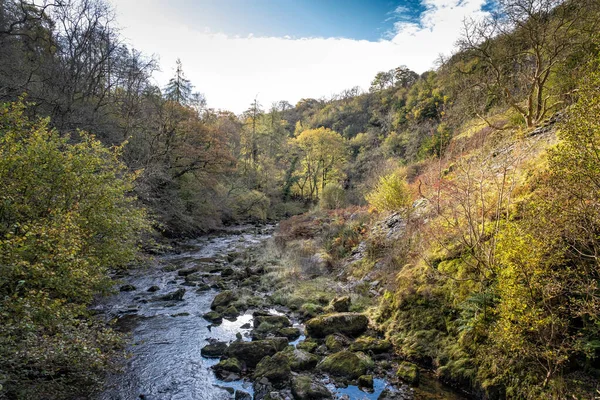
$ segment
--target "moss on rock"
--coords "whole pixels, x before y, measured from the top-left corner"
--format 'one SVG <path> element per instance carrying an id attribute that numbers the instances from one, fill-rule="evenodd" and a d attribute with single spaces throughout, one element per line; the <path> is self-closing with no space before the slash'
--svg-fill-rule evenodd
<path id="1" fill-rule="evenodd" d="M 399 364 L 397 372 L 397 377 L 407 383 L 415 385 L 419 383 L 419 372 L 418 368 L 415 364 L 408 362 L 404 361 Z"/>
<path id="2" fill-rule="evenodd" d="M 230 304 L 238 299 L 237 295 L 233 291 L 229 290 L 225 290 L 217 294 L 213 300 L 211 305 L 211 309 L 215 310 L 219 307 L 226 307 L 230 305 Z"/>
<path id="3" fill-rule="evenodd" d="M 318 338 L 322 338 L 328 335 L 337 333 L 349 336 L 357 336 L 365 332 L 368 327 L 369 321 L 365 315 L 357 313 L 337 313 L 318 316 L 306 322 L 306 329 L 309 336 Z"/>
<path id="4" fill-rule="evenodd" d="M 353 351 L 371 352 L 375 354 L 379 354 L 387 352 L 392 349 L 392 345 L 390 341 L 383 339 L 379 339 L 367 336 L 364 336 L 359 338 L 354 342 L 350 345 L 350 350 Z"/>
<path id="5" fill-rule="evenodd" d="M 352 379 L 356 379 L 362 375 L 366 374 L 368 366 L 367 362 L 356 354 L 349 351 L 341 351 L 331 355 L 322 360 L 318 366 L 320 370 L 335 376 L 346 377 Z"/>
<path id="6" fill-rule="evenodd" d="M 273 383 L 280 383 L 289 379 L 291 375 L 291 369 L 289 359 L 287 355 L 281 352 L 279 352 L 272 356 L 266 356 L 257 364 L 255 373 L 253 375 L 254 380 L 259 380 L 262 378 L 266 378 Z"/>

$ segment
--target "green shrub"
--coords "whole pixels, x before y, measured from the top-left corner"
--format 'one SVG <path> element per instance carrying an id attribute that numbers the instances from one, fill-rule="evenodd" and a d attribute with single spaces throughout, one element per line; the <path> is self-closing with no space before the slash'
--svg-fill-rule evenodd
<path id="1" fill-rule="evenodd" d="M 328 183 L 324 188 L 321 195 L 320 202 L 320 207 L 324 209 L 336 209 L 343 208 L 346 204 L 346 195 L 345 191 L 342 186 L 338 183 Z"/>
<path id="2" fill-rule="evenodd" d="M 109 288 L 108 268 L 127 265 L 136 255 L 138 235 L 148 228 L 144 211 L 136 207 L 134 199 L 127 194 L 132 192 L 135 175 L 127 173 L 125 166 L 118 160 L 120 149 L 106 149 L 90 135 L 80 131 L 80 141 L 76 143 L 48 128 L 49 120 L 30 121 L 24 116 L 25 106 L 21 103 L 0 105 L 0 299 L 0 375 L 5 377 L 4 388 L 9 398 L 61 398 L 81 395 L 96 382 L 109 361 L 108 353 L 116 347 L 118 336 L 91 320 L 86 309 L 94 295 Z"/>
<path id="3" fill-rule="evenodd" d="M 370 205 L 380 211 L 398 211 L 404 209 L 410 204 L 411 196 L 408 185 L 406 181 L 405 175 L 400 169 L 398 171 L 380 178 L 378 183 L 374 189 L 365 197 Z"/>

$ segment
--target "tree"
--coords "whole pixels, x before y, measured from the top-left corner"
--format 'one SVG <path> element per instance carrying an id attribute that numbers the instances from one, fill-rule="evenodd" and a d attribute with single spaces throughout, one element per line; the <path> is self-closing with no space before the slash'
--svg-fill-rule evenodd
<path id="1" fill-rule="evenodd" d="M 326 128 L 304 130 L 297 138 L 293 139 L 293 144 L 299 149 L 301 169 L 298 173 L 297 185 L 300 192 L 301 196 L 310 199 L 315 199 L 319 197 L 319 191 L 324 189 L 328 182 L 338 180 L 342 177 L 342 168 L 346 160 L 347 146 L 344 138 L 338 133 Z"/>
<path id="2" fill-rule="evenodd" d="M 49 128 L 49 119 L 31 120 L 25 117 L 26 109 L 22 103 L 0 104 L 0 310 L 0 374 L 6 387 L 2 394 L 12 398 L 36 398 L 42 393 L 53 398 L 88 397 L 84 392 L 99 379 L 117 342 L 117 337 L 101 323 L 94 322 L 87 309 L 94 296 L 110 288 L 109 268 L 125 267 L 137 254 L 139 236 L 149 229 L 144 210 L 136 206 L 136 199 L 130 195 L 136 174 L 129 173 L 119 159 L 121 148 L 107 149 L 90 134 L 80 132 L 77 144 Z"/>
<path id="3" fill-rule="evenodd" d="M 584 0 L 578 1 L 550 0 L 498 0 L 496 10 L 481 22 L 470 21 L 465 23 L 462 37 L 459 43 L 460 55 L 466 62 L 460 65 L 461 73 L 470 74 L 475 83 L 471 85 L 474 90 L 482 91 L 489 97 L 502 98 L 520 114 L 528 127 L 535 126 L 560 105 L 562 93 L 552 92 L 549 88 L 549 83 L 553 75 L 566 61 L 569 55 L 574 53 L 589 39 L 582 29 L 596 2 Z"/>
<path id="4" fill-rule="evenodd" d="M 170 79 L 165 89 L 165 97 L 169 100 L 177 102 L 184 105 L 188 104 L 192 98 L 192 92 L 193 86 L 188 79 L 187 80 L 183 71 L 181 60 L 178 58 L 176 62 L 176 68 L 174 77 Z"/>
<path id="5" fill-rule="evenodd" d="M 411 86 L 419 79 L 419 75 L 405 66 L 400 66 L 393 70 L 395 85 L 400 87 L 407 88 Z"/>

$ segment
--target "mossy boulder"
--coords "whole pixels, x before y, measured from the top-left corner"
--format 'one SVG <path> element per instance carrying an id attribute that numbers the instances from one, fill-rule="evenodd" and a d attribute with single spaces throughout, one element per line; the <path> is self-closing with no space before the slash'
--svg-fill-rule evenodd
<path id="1" fill-rule="evenodd" d="M 173 292 L 154 298 L 155 301 L 179 301 L 183 300 L 183 297 L 186 292 L 186 290 L 182 288 Z"/>
<path id="2" fill-rule="evenodd" d="M 355 353 L 348 351 L 340 351 L 340 352 L 330 355 L 325 358 L 318 364 L 318 368 L 322 371 L 335 376 L 344 377 L 352 379 L 356 379 L 361 376 L 366 374 L 369 364 L 367 360 Z"/>
<path id="3" fill-rule="evenodd" d="M 316 350 L 319 345 L 314 339 L 309 338 L 297 344 L 296 348 L 312 353 Z"/>
<path id="4" fill-rule="evenodd" d="M 344 312 L 348 312 L 350 308 L 351 304 L 351 298 L 348 296 L 342 296 L 344 297 L 334 298 L 330 303 L 330 305 L 334 311 L 339 313 Z"/>
<path id="5" fill-rule="evenodd" d="M 288 345 L 289 341 L 288 338 L 284 337 L 272 337 L 274 338 L 265 339 L 264 341 L 271 343 L 277 350 L 277 351 L 281 351 L 285 349 Z"/>
<path id="6" fill-rule="evenodd" d="M 257 365 L 253 377 L 256 381 L 265 378 L 271 382 L 277 384 L 288 380 L 291 375 L 291 369 L 288 357 L 284 353 L 280 352 L 272 356 L 265 356 Z"/>
<path id="7" fill-rule="evenodd" d="M 290 340 L 294 340 L 300 337 L 301 335 L 301 331 L 297 328 L 291 327 L 287 327 L 285 328 L 281 328 L 277 333 L 282 336 L 286 337 Z"/>
<path id="8" fill-rule="evenodd" d="M 264 323 L 266 323 L 272 326 L 279 328 L 287 327 L 291 326 L 291 322 L 286 316 L 274 315 L 256 315 L 253 321 L 254 327 L 257 328 Z"/>
<path id="9" fill-rule="evenodd" d="M 396 376 L 405 382 L 410 384 L 417 385 L 419 381 L 419 372 L 418 368 L 415 364 L 408 362 L 404 361 L 399 364 Z"/>
<path id="10" fill-rule="evenodd" d="M 316 317 L 306 322 L 306 330 L 309 336 L 319 338 L 323 338 L 329 335 L 338 333 L 344 335 L 353 337 L 362 334 L 367 330 L 369 322 L 368 318 L 364 315 L 359 313 L 338 313 L 334 314 L 329 314 Z"/>
<path id="11" fill-rule="evenodd" d="M 225 290 L 217 294 L 213 300 L 211 305 L 211 309 L 215 310 L 219 307 L 227 308 L 230 304 L 238 299 L 237 295 L 233 291 L 229 290 Z"/>
<path id="12" fill-rule="evenodd" d="M 312 303 L 304 303 L 300 308 L 300 312 L 303 318 L 313 318 L 323 313 L 323 307 L 320 305 Z"/>
<path id="13" fill-rule="evenodd" d="M 235 319 L 240 313 L 238 309 L 235 306 L 231 305 L 230 305 L 222 312 L 223 316 L 231 319 Z"/>
<path id="14" fill-rule="evenodd" d="M 330 352 L 338 352 L 344 349 L 348 344 L 348 340 L 342 336 L 335 334 L 331 334 L 333 335 L 328 335 L 325 340 L 325 344 L 327 348 Z"/>
<path id="15" fill-rule="evenodd" d="M 231 343 L 227 350 L 226 354 L 230 357 L 236 358 L 247 365 L 248 367 L 253 368 L 265 357 L 274 355 L 278 351 L 273 341 L 259 340 L 260 341 L 245 342 L 243 341 Z"/>
<path id="16" fill-rule="evenodd" d="M 292 393 L 295 399 L 300 400 L 311 400 L 330 399 L 334 397 L 322 383 L 315 380 L 312 377 L 304 375 L 299 375 L 292 378 Z"/>
<path id="17" fill-rule="evenodd" d="M 243 371 L 242 364 L 238 359 L 234 358 L 228 358 L 221 361 L 212 367 L 216 375 L 221 379 L 227 376 L 231 373 L 239 374 Z"/>
<path id="18" fill-rule="evenodd" d="M 373 389 L 373 383 L 374 385 L 373 376 L 371 375 L 363 375 L 358 378 L 358 386 L 362 388 L 371 389 Z"/>
<path id="19" fill-rule="evenodd" d="M 392 345 L 390 341 L 383 339 L 379 339 L 367 336 L 364 336 L 359 338 L 351 344 L 350 349 L 352 351 L 371 352 L 374 354 L 379 354 L 388 352 L 392 349 Z"/>
<path id="20" fill-rule="evenodd" d="M 196 292 L 199 293 L 205 292 L 210 290 L 211 288 L 208 284 L 204 283 L 199 283 L 197 287 Z"/>
<path id="21" fill-rule="evenodd" d="M 210 311 L 210 312 L 204 314 L 203 317 L 205 319 L 210 322 L 217 324 L 219 324 L 221 323 L 223 319 L 222 315 L 214 311 Z"/>
<path id="22" fill-rule="evenodd" d="M 293 371 L 298 372 L 311 370 L 316 367 L 320 359 L 316 356 L 306 351 L 290 346 L 282 353 L 287 356 L 289 361 L 290 367 Z"/>
<path id="23" fill-rule="evenodd" d="M 211 343 L 205 346 L 201 350 L 201 356 L 209 358 L 217 358 L 222 356 L 226 351 L 228 346 L 226 342 L 221 342 L 217 342 Z"/>

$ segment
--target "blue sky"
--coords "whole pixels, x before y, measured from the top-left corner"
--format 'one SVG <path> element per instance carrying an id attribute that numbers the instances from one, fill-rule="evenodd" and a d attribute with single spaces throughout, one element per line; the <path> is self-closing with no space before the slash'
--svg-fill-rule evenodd
<path id="1" fill-rule="evenodd" d="M 406 0 L 400 1 L 380 0 L 251 0 L 174 0 L 180 21 L 208 28 L 214 32 L 221 32 L 230 35 L 249 36 L 247 35 L 280 37 L 289 36 L 297 38 L 318 37 L 340 37 L 373 41 L 387 37 L 394 32 L 394 23 L 400 21 L 409 21 L 418 22 L 421 14 L 426 10 L 421 0 Z"/>
<path id="2" fill-rule="evenodd" d="M 480 19 L 486 16 L 494 0 L 215 0 L 110 0 L 115 9 L 118 23 L 129 44 L 148 55 L 154 55 L 162 68 L 153 75 L 157 87 L 163 87 L 173 74 L 176 60 L 181 59 L 184 71 L 197 90 L 205 94 L 209 107 L 242 113 L 256 97 L 266 108 L 273 102 L 286 100 L 293 104 L 303 98 L 327 98 L 346 89 L 358 86 L 367 91 L 375 73 L 404 65 L 419 73 L 435 68 L 440 55 L 449 56 L 454 50 L 465 18 Z"/>

